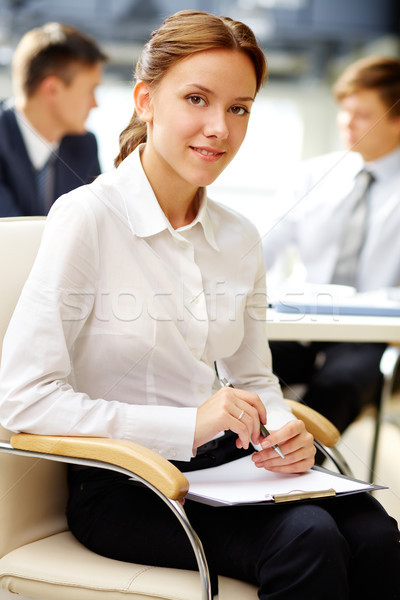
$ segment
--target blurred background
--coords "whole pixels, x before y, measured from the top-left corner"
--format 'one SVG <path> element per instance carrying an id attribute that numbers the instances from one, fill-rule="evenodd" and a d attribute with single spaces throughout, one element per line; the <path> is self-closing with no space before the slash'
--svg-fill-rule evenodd
<path id="1" fill-rule="evenodd" d="M 110 57 L 103 84 L 96 95 L 100 106 L 89 115 L 88 127 L 97 134 L 103 171 L 111 168 L 118 146 L 118 136 L 129 120 L 132 110 L 132 86 L 133 68 L 143 43 L 167 15 L 182 9 L 204 10 L 244 21 L 252 27 L 266 53 L 270 71 L 269 81 L 258 97 L 252 113 L 247 139 L 235 160 L 212 187 L 212 198 L 229 204 L 249 216 L 256 224 L 262 234 L 267 231 L 275 202 L 275 195 L 293 165 L 301 159 L 339 148 L 335 124 L 336 107 L 331 97 L 330 87 L 334 79 L 347 64 L 362 56 L 377 53 L 399 56 L 400 2 L 396 0 L 262 0 L 0 0 L 0 97 L 6 97 L 11 93 L 9 67 L 13 49 L 24 32 L 31 28 L 53 20 L 75 25 L 98 39 Z"/>
<path id="2" fill-rule="evenodd" d="M 290 176 L 291 170 L 300 160 L 340 148 L 335 121 L 336 107 L 331 95 L 331 85 L 340 72 L 353 60 L 373 54 L 400 56 L 400 0 L 86 0 L 85 0 L 0 0 L 0 99 L 11 95 L 10 62 L 15 46 L 25 31 L 48 21 L 59 21 L 77 26 L 97 39 L 110 58 L 97 97 L 99 107 L 91 112 L 87 127 L 97 135 L 103 172 L 111 168 L 118 148 L 118 135 L 126 125 L 132 113 L 132 85 L 134 64 L 144 42 L 166 16 L 180 9 L 198 9 L 232 17 L 243 21 L 252 27 L 265 51 L 270 71 L 269 81 L 260 93 L 252 112 L 247 138 L 234 161 L 210 189 L 210 195 L 247 215 L 263 234 L 267 231 L 276 207 L 279 189 Z M 392 457 L 400 454 L 400 430 L 392 422 L 400 412 L 400 400 L 394 398 L 392 409 L 384 429 L 378 462 L 377 482 L 389 486 L 390 490 L 379 492 L 379 497 L 391 513 L 400 521 L 400 473 L 397 462 Z M 373 418 L 366 415 L 347 430 L 342 441 L 342 450 L 358 477 L 366 478 L 373 426 Z"/>

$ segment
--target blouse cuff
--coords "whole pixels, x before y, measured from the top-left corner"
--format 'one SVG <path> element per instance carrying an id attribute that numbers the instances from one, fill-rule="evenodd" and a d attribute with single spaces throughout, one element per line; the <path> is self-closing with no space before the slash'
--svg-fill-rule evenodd
<path id="1" fill-rule="evenodd" d="M 128 412 L 125 427 L 124 438 L 143 445 L 149 448 L 169 460 L 189 461 L 193 455 L 193 445 L 197 412 L 196 407 L 144 406 L 127 406 Z"/>

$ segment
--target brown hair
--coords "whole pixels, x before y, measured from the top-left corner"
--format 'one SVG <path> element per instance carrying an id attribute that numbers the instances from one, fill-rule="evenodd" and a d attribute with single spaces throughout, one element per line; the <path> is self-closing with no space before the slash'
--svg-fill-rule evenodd
<path id="1" fill-rule="evenodd" d="M 152 37 L 145 46 L 137 63 L 135 75 L 136 80 L 141 80 L 155 87 L 159 83 L 169 68 L 180 60 L 197 52 L 218 48 L 226 48 L 241 51 L 248 55 L 254 66 L 256 77 L 256 92 L 258 92 L 266 76 L 267 68 L 264 55 L 251 29 L 244 24 L 226 17 L 220 17 L 204 12 L 187 10 L 178 12 L 166 19 L 160 28 L 152 33 Z M 115 166 L 119 165 L 139 144 L 146 141 L 147 135 L 146 123 L 142 122 L 135 110 L 129 124 L 120 135 L 120 152 L 115 161 Z"/>
<path id="2" fill-rule="evenodd" d="M 55 75 L 68 84 L 73 80 L 77 63 L 88 67 L 107 60 L 106 56 L 93 39 L 74 27 L 53 22 L 31 30 L 24 35 L 16 48 L 12 61 L 13 81 L 16 94 L 31 97 L 35 92 L 42 81 L 49 75 Z"/>
<path id="3" fill-rule="evenodd" d="M 335 98 L 339 101 L 352 94 L 364 89 L 371 89 L 377 91 L 381 99 L 390 111 L 392 116 L 400 116 L 400 60 L 396 58 L 390 57 L 372 56 L 367 58 L 361 59 L 350 65 L 338 79 L 333 88 Z"/>

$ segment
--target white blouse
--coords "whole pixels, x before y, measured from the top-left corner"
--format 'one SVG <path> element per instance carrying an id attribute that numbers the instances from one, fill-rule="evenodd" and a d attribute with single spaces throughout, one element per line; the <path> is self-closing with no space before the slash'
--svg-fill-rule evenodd
<path id="1" fill-rule="evenodd" d="M 261 243 L 255 227 L 242 216 L 208 199 L 203 189 L 199 214 L 190 225 L 174 231 L 161 209 L 142 168 L 138 148 L 116 169 L 100 176 L 91 185 L 83 186 L 60 198 L 50 212 L 37 258 L 12 319 L 4 343 L 0 388 L 1 425 L 11 430 L 46 434 L 99 436 L 132 440 L 153 449 L 169 459 L 190 460 L 192 453 L 197 408 L 219 388 L 213 361 L 218 361 L 219 370 L 237 387 L 257 392 L 267 407 L 269 429 L 275 429 L 294 418 L 284 403 L 278 382 L 271 369 L 271 360 L 266 334 L 266 310 L 265 275 Z"/>

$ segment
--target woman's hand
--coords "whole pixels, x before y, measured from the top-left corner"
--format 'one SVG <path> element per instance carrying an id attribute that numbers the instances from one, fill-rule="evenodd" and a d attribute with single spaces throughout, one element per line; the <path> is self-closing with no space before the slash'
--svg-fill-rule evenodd
<path id="1" fill-rule="evenodd" d="M 270 471 L 284 473 L 300 473 L 304 472 L 313 466 L 315 455 L 315 448 L 313 444 L 313 437 L 306 429 L 304 423 L 300 420 L 295 420 L 288 423 L 280 429 L 272 432 L 267 438 L 261 438 L 257 441 L 262 445 L 263 449 L 252 456 L 253 461 L 257 467 L 264 468 Z M 271 446 L 278 444 L 285 456 L 285 459 L 280 458 Z"/>
<path id="2" fill-rule="evenodd" d="M 258 395 L 253 393 L 230 387 L 223 387 L 215 394 L 209 398 L 198 408 L 194 442 L 194 449 L 214 438 L 220 431 L 231 430 L 239 436 L 236 443 L 239 448 L 248 448 L 251 441 L 255 444 L 259 443 L 260 431 L 260 419 L 264 424 L 266 420 L 266 410 Z"/>

